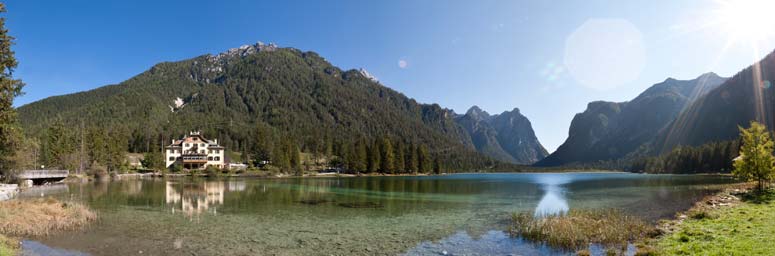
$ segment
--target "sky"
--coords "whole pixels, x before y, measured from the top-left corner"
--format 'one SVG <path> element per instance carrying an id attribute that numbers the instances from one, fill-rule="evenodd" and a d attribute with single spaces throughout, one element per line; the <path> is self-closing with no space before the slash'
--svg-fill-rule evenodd
<path id="1" fill-rule="evenodd" d="M 20 64 L 13 75 L 26 83 L 25 94 L 16 100 L 17 107 L 47 97 L 82 91 L 121 82 L 148 69 L 158 62 L 181 60 L 261 41 L 316 52 L 341 69 L 364 68 L 379 79 L 381 83 L 423 103 L 437 103 L 460 114 L 475 104 L 492 115 L 517 108 L 530 120 L 541 143 L 552 152 L 566 139 L 570 123 L 575 114 L 582 112 L 590 101 L 628 101 L 652 85 L 668 78 L 691 79 L 710 71 L 729 77 L 775 49 L 770 36 L 728 20 L 741 20 L 742 15 L 728 17 L 726 3 L 708 0 L 664 1 L 569 0 L 565 1 L 472 0 L 310 1 L 57 1 L 7 0 L 6 26 L 17 40 L 13 49 Z M 741 36 L 740 31 L 752 31 Z"/>

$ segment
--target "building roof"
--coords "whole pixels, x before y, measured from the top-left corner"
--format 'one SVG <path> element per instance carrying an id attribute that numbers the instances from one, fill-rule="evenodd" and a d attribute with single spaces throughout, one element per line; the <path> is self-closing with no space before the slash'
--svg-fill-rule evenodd
<path id="1" fill-rule="evenodd" d="M 182 147 L 182 144 L 188 140 L 192 138 L 197 138 L 199 142 L 200 141 L 208 144 L 208 148 L 220 148 L 222 149 L 223 147 L 217 144 L 217 140 L 210 140 L 206 138 L 198 131 L 192 131 L 187 135 L 182 137 L 181 139 L 177 140 L 173 140 L 171 144 L 165 147 L 166 148 L 177 148 Z"/>

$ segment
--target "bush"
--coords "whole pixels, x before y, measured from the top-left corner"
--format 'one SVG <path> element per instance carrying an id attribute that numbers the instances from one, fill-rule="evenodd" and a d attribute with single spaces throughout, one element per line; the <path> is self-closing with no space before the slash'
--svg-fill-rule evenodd
<path id="1" fill-rule="evenodd" d="M 172 173 L 179 173 L 183 171 L 183 169 L 181 165 L 177 164 L 173 164 L 170 168 Z"/>
<path id="2" fill-rule="evenodd" d="M 208 165 L 205 170 L 205 174 L 209 177 L 215 177 L 220 176 L 221 172 L 222 171 L 218 168 L 212 165 Z"/>
<path id="3" fill-rule="evenodd" d="M 106 165 L 102 165 L 95 161 L 91 165 L 91 167 L 87 174 L 99 179 L 101 178 L 108 177 L 108 173 Z"/>

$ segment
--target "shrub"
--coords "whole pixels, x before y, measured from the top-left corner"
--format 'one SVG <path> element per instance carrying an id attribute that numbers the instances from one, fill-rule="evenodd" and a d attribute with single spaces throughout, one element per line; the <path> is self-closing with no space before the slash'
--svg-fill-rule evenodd
<path id="1" fill-rule="evenodd" d="M 205 170 L 205 174 L 209 177 L 215 177 L 220 176 L 221 172 L 222 171 L 218 168 L 212 165 L 208 165 Z"/>

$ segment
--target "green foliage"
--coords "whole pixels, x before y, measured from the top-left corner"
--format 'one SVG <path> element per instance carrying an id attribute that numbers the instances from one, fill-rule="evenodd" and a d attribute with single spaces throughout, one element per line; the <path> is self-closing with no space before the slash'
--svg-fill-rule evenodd
<path id="1" fill-rule="evenodd" d="M 145 153 L 142 162 L 143 167 L 154 170 L 161 170 L 165 169 L 165 163 L 163 154 L 159 151 L 156 150 L 152 150 L 152 151 Z"/>
<path id="2" fill-rule="evenodd" d="M 3 16 L 0 20 L 0 173 L 5 174 L 10 174 L 10 171 L 17 168 L 14 156 L 20 145 L 21 136 L 22 136 L 18 123 L 16 111 L 13 106 L 13 102 L 16 97 L 22 94 L 22 89 L 24 85 L 21 80 L 13 78 L 13 73 L 18 64 L 11 47 L 14 43 L 14 38 L 9 35 L 8 31 L 5 27 L 5 19 Z M 0 2 L 0 14 L 5 12 L 5 5 Z M 12 175 L 3 175 L 8 179 Z"/>
<path id="3" fill-rule="evenodd" d="M 380 145 L 380 171 L 386 173 L 394 173 L 395 169 L 395 153 L 391 142 L 389 138 L 382 138 Z"/>
<path id="4" fill-rule="evenodd" d="M 218 168 L 212 165 L 208 165 L 205 169 L 205 174 L 209 177 L 217 177 L 221 175 L 221 170 Z"/>
<path id="5" fill-rule="evenodd" d="M 432 168 L 432 164 L 428 151 L 427 147 L 425 145 L 421 145 L 417 147 L 418 163 L 418 168 L 419 172 L 424 173 L 428 173 L 430 172 Z"/>
<path id="6" fill-rule="evenodd" d="M 179 173 L 183 171 L 183 167 L 179 164 L 174 164 L 170 166 L 171 172 L 174 173 Z"/>
<path id="7" fill-rule="evenodd" d="M 770 181 L 775 173 L 773 166 L 775 163 L 775 156 L 773 156 L 773 149 L 775 144 L 772 140 L 769 132 L 764 125 L 752 120 L 748 129 L 739 126 L 742 145 L 740 149 L 740 157 L 734 163 L 734 167 L 733 174 L 742 179 L 752 181 L 756 181 L 758 185 L 757 188 L 761 191 L 764 187 L 765 183 Z"/>

